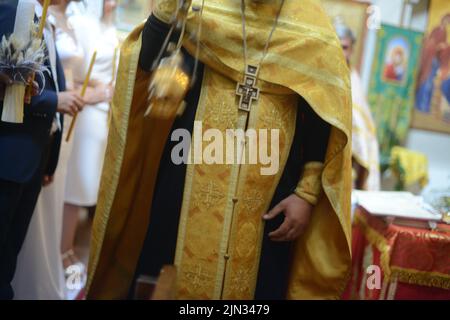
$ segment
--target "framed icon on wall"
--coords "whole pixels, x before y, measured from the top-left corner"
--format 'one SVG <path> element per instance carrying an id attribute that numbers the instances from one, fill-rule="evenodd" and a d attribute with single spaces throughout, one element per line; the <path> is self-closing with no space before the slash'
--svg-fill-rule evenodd
<path id="1" fill-rule="evenodd" d="M 424 39 L 422 49 L 416 88 L 414 109 L 412 119 L 412 127 L 420 129 L 442 132 L 450 134 L 450 1 L 446 0 L 432 0 L 430 4 L 428 22 L 428 27 Z"/>
<path id="2" fill-rule="evenodd" d="M 338 21 L 343 23 L 351 29 L 355 35 L 356 41 L 354 48 L 354 51 L 351 62 L 352 66 L 360 72 L 364 50 L 364 45 L 367 32 L 367 24 L 369 3 L 349 0 L 321 0 L 325 10 L 330 17 L 332 21 Z"/>

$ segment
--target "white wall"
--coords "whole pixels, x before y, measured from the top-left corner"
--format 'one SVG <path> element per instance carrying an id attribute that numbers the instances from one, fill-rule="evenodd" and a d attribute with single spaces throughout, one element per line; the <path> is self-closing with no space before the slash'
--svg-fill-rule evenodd
<path id="1" fill-rule="evenodd" d="M 431 193 L 435 190 L 450 189 L 450 135 L 414 129 L 410 129 L 406 143 L 406 147 L 423 153 L 427 155 L 429 162 L 429 168 L 430 182 L 423 192 L 425 196 Z M 416 5 L 406 7 L 403 24 L 415 30 L 425 32 L 427 24 L 427 16 L 428 0 L 418 0 Z M 379 6 L 381 14 L 382 23 L 400 26 L 403 4 L 403 0 L 373 0 L 372 3 Z M 363 81 L 366 89 L 368 88 L 370 77 L 373 58 L 375 53 L 376 41 L 376 30 L 369 31 L 366 39 L 364 60 L 361 72 Z"/>
<path id="2" fill-rule="evenodd" d="M 426 197 L 431 192 L 448 188 L 450 189 L 450 135 L 444 134 L 440 134 L 428 131 L 416 130 L 411 130 L 408 136 L 406 146 L 412 150 L 419 151 L 427 155 L 429 162 L 429 170 L 430 184 L 422 191 Z"/>

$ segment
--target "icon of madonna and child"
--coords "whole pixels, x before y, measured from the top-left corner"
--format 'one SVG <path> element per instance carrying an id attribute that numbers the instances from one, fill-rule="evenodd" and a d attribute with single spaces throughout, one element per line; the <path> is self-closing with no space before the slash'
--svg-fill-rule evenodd
<path id="1" fill-rule="evenodd" d="M 420 112 L 437 116 L 442 120 L 450 124 L 450 45 L 449 43 L 450 13 L 443 16 L 439 24 L 426 36 L 424 40 L 419 69 L 418 80 L 416 91 L 416 101 L 415 106 L 416 110 Z"/>

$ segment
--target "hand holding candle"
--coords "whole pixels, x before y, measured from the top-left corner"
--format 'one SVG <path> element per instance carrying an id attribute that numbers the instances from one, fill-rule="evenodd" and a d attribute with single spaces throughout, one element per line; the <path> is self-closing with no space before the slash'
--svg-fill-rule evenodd
<path id="1" fill-rule="evenodd" d="M 44 0 L 43 8 L 38 30 L 37 39 L 42 39 L 46 22 L 48 10 L 49 6 L 50 6 L 51 0 Z M 31 99 L 33 89 L 32 85 L 35 79 L 35 75 L 33 73 L 30 83 L 27 88 L 25 95 L 25 100 L 28 104 L 29 103 Z"/>
<path id="2" fill-rule="evenodd" d="M 90 63 L 89 68 L 84 81 L 80 95 L 82 99 L 86 92 L 87 87 L 89 83 L 92 71 L 96 58 L 97 53 L 98 52 L 94 51 Z M 75 113 L 74 117 L 72 119 L 67 136 L 66 141 L 66 142 L 69 141 L 73 131 L 76 121 L 78 113 Z"/>

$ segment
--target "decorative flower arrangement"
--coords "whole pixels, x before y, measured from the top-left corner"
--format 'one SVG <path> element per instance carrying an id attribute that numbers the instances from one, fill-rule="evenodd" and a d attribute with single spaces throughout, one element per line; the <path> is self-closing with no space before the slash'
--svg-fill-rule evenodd
<path id="1" fill-rule="evenodd" d="M 433 204 L 433 206 L 443 214 L 443 219 L 446 223 L 450 224 L 450 190 L 445 191 L 447 192 L 442 192 L 437 198 Z"/>
<path id="2" fill-rule="evenodd" d="M 7 37 L 3 36 L 0 45 L 0 72 L 8 75 L 11 80 L 16 83 L 22 83 L 26 85 L 29 81 L 33 74 L 40 77 L 43 82 L 45 80 L 43 73 L 49 69 L 44 66 L 45 54 L 45 48 L 44 41 L 33 36 L 30 37 L 31 41 L 24 41 L 16 37 L 14 33 Z M 35 34 L 38 27 L 35 23 L 30 33 Z"/>
<path id="3" fill-rule="evenodd" d="M 424 196 L 425 200 L 436 210 L 443 215 L 443 221 L 450 224 L 450 187 L 442 189 L 432 189 L 427 192 Z"/>

